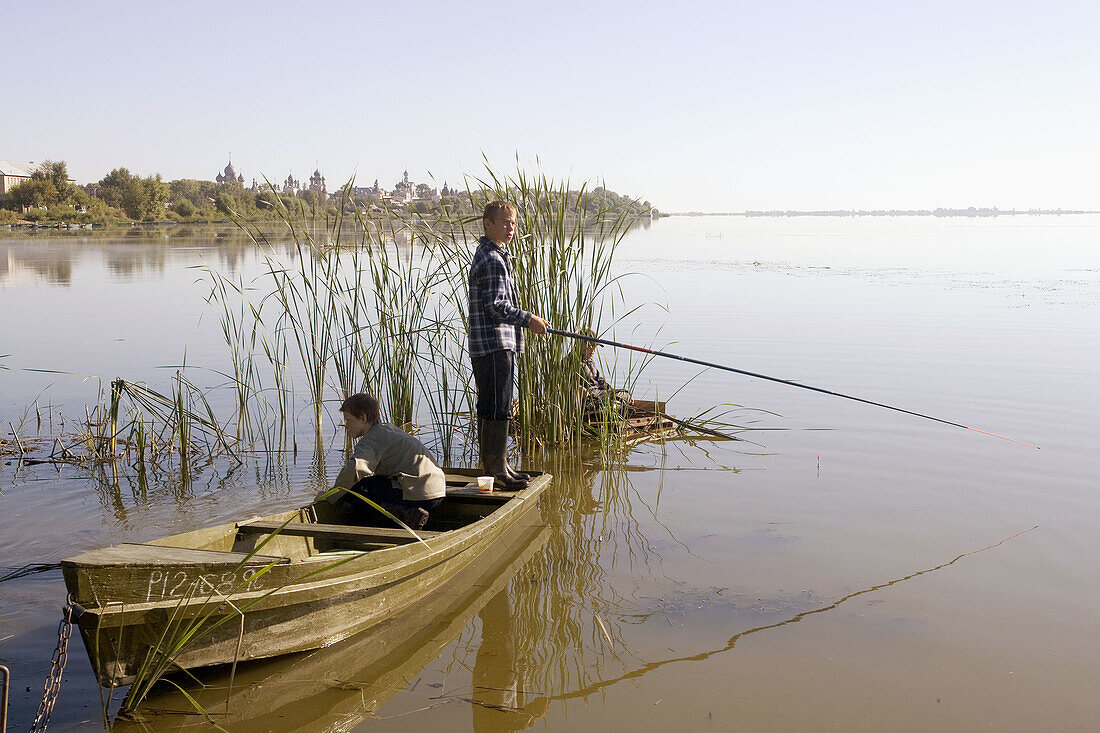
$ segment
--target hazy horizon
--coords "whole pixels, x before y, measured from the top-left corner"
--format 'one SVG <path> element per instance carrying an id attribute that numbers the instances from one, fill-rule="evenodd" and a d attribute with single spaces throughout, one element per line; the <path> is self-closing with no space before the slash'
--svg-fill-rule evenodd
<path id="1" fill-rule="evenodd" d="M 850 2 L 825 6 L 801 1 L 766 7 L 744 3 L 690 2 L 670 10 L 656 2 L 540 5 L 498 2 L 380 6 L 327 2 L 306 6 L 284 2 L 195 3 L 162 7 L 127 1 L 102 4 L 59 2 L 19 8 L 19 25 L 39 31 L 9 34 L 13 70 L 0 84 L 4 97 L 20 103 L 0 118 L 0 159 L 19 161 L 65 160 L 74 179 L 95 182 L 117 166 L 142 175 L 212 180 L 230 157 L 246 180 L 305 178 L 318 167 L 334 189 L 355 174 L 361 184 L 391 188 L 407 168 L 412 179 L 440 187 L 483 174 L 483 155 L 500 171 L 522 167 L 646 199 L 666 211 L 816 210 L 965 207 L 978 199 L 1003 209 L 1097 209 L 1094 171 L 1100 168 L 1100 100 L 1091 92 L 1100 80 L 1100 6 L 1078 2 L 987 6 L 937 2 L 919 6 Z"/>

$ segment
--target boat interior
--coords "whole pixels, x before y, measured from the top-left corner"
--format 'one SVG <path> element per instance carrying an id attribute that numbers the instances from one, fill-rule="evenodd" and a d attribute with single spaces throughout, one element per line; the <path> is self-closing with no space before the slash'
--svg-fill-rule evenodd
<path id="1" fill-rule="evenodd" d="M 445 532 L 461 528 L 488 516 L 519 493 L 507 491 L 480 492 L 474 475 L 447 472 L 447 496 L 430 512 L 427 524 L 414 535 L 356 496 L 345 494 L 334 502 L 320 501 L 291 513 L 245 520 L 237 523 L 231 551 L 242 553 L 251 552 L 264 542 L 260 551 L 263 555 L 302 559 L 330 552 L 377 550 L 428 540 Z"/>

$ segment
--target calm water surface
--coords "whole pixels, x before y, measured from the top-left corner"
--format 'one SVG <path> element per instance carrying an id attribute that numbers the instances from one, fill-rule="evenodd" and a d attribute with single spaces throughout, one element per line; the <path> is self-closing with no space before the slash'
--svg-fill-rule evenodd
<path id="1" fill-rule="evenodd" d="M 656 360 L 646 369 L 635 396 L 668 399 L 673 413 L 688 416 L 717 403 L 731 404 L 731 419 L 756 428 L 748 443 L 678 442 L 636 448 L 625 471 L 598 471 L 571 454 L 547 457 L 556 485 L 542 507 L 542 526 L 436 599 L 430 623 L 399 624 L 329 650 L 246 668 L 222 724 L 230 730 L 595 730 L 708 728 L 763 731 L 1090 730 L 1100 721 L 1100 608 L 1096 439 L 1100 409 L 1100 218 L 1081 217 L 980 220 L 673 218 L 630 234 L 618 253 L 627 304 L 644 306 L 614 328 L 617 339 L 848 393 L 1037 444 L 1040 450 L 882 409 L 670 360 Z M 197 264 L 252 278 L 261 265 L 258 253 L 235 237 L 197 231 L 189 236 L 0 238 L 0 425 L 34 426 L 36 398 L 44 414 L 81 416 L 103 380 L 118 376 L 164 386 L 185 356 L 193 380 L 214 388 L 225 357 L 216 316 L 203 304 Z M 341 457 L 335 450 L 237 470 L 206 469 L 187 487 L 167 478 L 140 493 L 125 479 L 116 487 L 66 467 L 0 465 L 0 567 L 52 561 L 118 541 L 136 541 L 301 503 L 334 474 Z M 0 662 L 13 670 L 12 724 L 18 731 L 32 718 L 54 643 L 64 587 L 58 570 L 0 584 Z M 100 729 L 100 700 L 80 641 L 76 638 L 51 730 Z M 613 374 L 630 355 L 602 349 L 607 371 Z M 168 717 L 152 729 L 179 729 L 181 719 Z M 219 700 L 225 700 L 224 680 L 210 679 Z"/>

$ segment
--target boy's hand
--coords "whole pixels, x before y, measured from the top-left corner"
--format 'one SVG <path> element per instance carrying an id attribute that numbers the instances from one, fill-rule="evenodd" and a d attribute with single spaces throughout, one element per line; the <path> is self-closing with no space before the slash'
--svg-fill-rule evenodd
<path id="1" fill-rule="evenodd" d="M 546 334 L 549 327 L 549 323 L 545 320 L 538 316 L 532 315 L 528 324 L 528 328 L 535 334 Z"/>

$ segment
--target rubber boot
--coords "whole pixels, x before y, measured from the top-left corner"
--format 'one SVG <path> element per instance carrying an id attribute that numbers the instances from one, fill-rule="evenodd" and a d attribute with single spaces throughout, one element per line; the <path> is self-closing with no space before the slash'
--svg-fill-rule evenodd
<path id="1" fill-rule="evenodd" d="M 532 479 L 531 475 L 515 467 L 509 466 L 506 461 L 505 467 L 513 479 L 528 482 Z"/>
<path id="2" fill-rule="evenodd" d="M 506 460 L 505 467 L 510 476 L 515 480 L 530 482 L 531 475 L 509 465 Z M 515 420 L 509 420 L 509 428 L 510 430 Z M 507 451 L 505 455 L 507 458 Z"/>
<path id="3" fill-rule="evenodd" d="M 495 480 L 495 486 L 508 491 L 517 491 L 527 488 L 528 481 L 514 479 L 508 469 L 507 460 L 508 420 L 482 420 L 482 463 L 487 474 L 493 476 Z"/>
<path id="4" fill-rule="evenodd" d="M 478 446 L 478 455 L 483 465 L 485 464 L 487 452 L 485 439 L 486 435 L 485 421 L 483 417 L 477 416 L 476 435 Z"/>
<path id="5" fill-rule="evenodd" d="M 485 432 L 485 420 L 479 416 L 477 419 L 477 426 L 480 455 L 486 455 L 486 451 L 484 438 Z M 531 478 L 530 474 L 524 472 L 513 468 L 505 462 L 505 469 L 513 481 L 525 481 L 529 482 Z"/>

